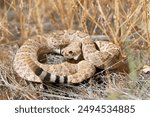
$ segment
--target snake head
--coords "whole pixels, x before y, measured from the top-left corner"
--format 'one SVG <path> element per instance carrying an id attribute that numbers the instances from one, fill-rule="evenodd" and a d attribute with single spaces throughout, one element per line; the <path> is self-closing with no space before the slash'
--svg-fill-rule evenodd
<path id="1" fill-rule="evenodd" d="M 63 58 L 70 59 L 78 60 L 81 54 L 82 54 L 81 51 L 81 44 L 78 44 L 72 43 L 66 47 L 62 49 L 61 54 L 65 57 Z"/>
<path id="2" fill-rule="evenodd" d="M 79 56 L 81 55 L 81 51 L 76 49 L 69 50 L 65 48 L 63 50 L 62 48 L 61 54 L 65 57 L 63 58 L 71 59 L 78 60 Z"/>

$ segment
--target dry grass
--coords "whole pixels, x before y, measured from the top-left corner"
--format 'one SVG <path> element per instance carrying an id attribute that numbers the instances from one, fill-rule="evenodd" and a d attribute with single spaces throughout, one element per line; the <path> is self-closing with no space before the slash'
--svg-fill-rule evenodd
<path id="1" fill-rule="evenodd" d="M 150 99 L 150 86 L 150 74 L 138 74 L 143 65 L 150 65 L 150 56 L 149 52 L 150 42 L 150 2 L 146 0 L 75 0 L 0 0 L 0 71 L 0 99 Z M 59 86 L 51 84 L 47 86 L 43 87 L 43 85 L 33 83 L 25 81 L 21 79 L 17 76 L 13 70 L 12 66 L 13 58 L 15 53 L 18 48 L 17 45 L 21 45 L 28 37 L 38 34 L 48 33 L 52 31 L 58 30 L 62 30 L 65 29 L 74 29 L 81 30 L 90 34 L 91 35 L 98 35 L 97 38 L 101 35 L 105 35 L 109 40 L 120 46 L 122 55 L 126 59 L 123 62 L 129 63 L 122 69 L 130 68 L 128 73 L 125 72 L 119 73 L 116 71 L 112 73 L 104 74 L 99 73 L 89 80 L 77 85 L 78 86 L 70 85 L 59 85 Z"/>

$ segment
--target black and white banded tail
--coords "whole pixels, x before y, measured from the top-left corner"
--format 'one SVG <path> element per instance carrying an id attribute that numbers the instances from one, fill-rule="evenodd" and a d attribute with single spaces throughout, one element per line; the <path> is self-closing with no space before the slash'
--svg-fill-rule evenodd
<path id="1" fill-rule="evenodd" d="M 43 82 L 59 83 L 57 84 L 62 83 L 64 83 L 62 84 L 68 83 L 68 76 L 60 76 L 53 73 L 50 73 L 44 70 L 39 66 L 29 57 L 25 58 L 27 59 L 29 67 L 30 67 L 37 77 L 38 76 L 41 80 Z"/>
<path id="2" fill-rule="evenodd" d="M 68 77 L 66 76 L 61 76 L 50 73 L 49 73 L 45 71 L 41 68 L 37 66 L 37 67 L 34 72 L 38 77 L 40 77 L 43 82 L 47 82 L 56 83 L 68 83 Z"/>

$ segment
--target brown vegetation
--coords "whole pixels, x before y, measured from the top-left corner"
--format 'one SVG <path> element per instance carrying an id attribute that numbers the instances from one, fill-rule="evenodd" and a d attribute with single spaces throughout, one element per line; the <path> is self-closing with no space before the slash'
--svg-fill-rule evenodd
<path id="1" fill-rule="evenodd" d="M 141 68 L 145 65 L 150 65 L 150 14 L 150 1 L 144 0 L 0 0 L 0 99 L 150 99 L 150 74 L 147 73 L 141 74 Z M 83 31 L 91 35 L 104 35 L 111 41 L 119 46 L 120 46 L 122 55 L 124 57 L 123 62 L 127 62 L 127 66 L 121 66 L 129 68 L 129 73 L 123 72 L 117 72 L 102 74 L 102 72 L 98 72 L 93 78 L 80 84 L 76 86 L 72 85 L 55 85 L 51 84 L 45 87 L 40 84 L 33 83 L 25 81 L 17 76 L 13 70 L 12 65 L 14 55 L 19 46 L 29 37 L 38 34 L 48 33 L 52 31 L 58 30 L 62 30 L 65 29 L 75 29 Z"/>

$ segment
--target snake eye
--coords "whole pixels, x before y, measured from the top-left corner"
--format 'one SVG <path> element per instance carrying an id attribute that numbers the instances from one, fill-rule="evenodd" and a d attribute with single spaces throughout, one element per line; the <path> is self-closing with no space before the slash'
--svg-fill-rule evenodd
<path id="1" fill-rule="evenodd" d="M 73 51 L 69 51 L 68 53 L 72 55 L 73 53 Z"/>

